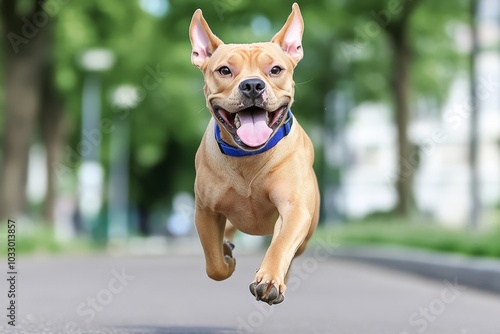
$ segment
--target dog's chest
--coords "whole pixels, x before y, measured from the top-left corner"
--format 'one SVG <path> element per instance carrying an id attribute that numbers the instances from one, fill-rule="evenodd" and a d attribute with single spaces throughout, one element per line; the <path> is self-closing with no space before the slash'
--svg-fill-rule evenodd
<path id="1" fill-rule="evenodd" d="M 274 225 L 278 217 L 278 212 L 274 204 L 270 202 L 268 195 L 260 193 L 254 192 L 248 197 L 241 196 L 235 191 L 230 193 L 233 200 L 225 204 L 224 210 L 226 216 L 232 224 L 244 233 L 260 235 L 273 233 Z"/>
<path id="2" fill-rule="evenodd" d="M 211 210 L 222 214 L 239 230 L 247 234 L 260 235 L 272 234 L 274 226 L 279 214 L 275 206 L 269 199 L 269 195 L 265 190 L 258 186 L 244 186 L 240 184 L 233 184 L 220 187 L 199 194 L 201 200 L 209 206 Z"/>

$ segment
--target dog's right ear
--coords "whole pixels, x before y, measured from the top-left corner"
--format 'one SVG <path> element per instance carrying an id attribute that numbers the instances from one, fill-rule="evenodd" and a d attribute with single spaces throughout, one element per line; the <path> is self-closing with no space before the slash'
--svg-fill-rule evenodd
<path id="1" fill-rule="evenodd" d="M 206 59 L 212 55 L 219 45 L 224 43 L 216 36 L 212 32 L 202 14 L 201 9 L 197 9 L 193 15 L 189 30 L 192 49 L 191 60 L 193 64 L 199 68 L 201 68 Z"/>

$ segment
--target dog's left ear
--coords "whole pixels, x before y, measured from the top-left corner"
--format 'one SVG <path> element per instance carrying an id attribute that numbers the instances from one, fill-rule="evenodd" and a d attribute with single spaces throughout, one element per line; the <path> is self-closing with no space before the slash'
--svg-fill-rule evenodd
<path id="1" fill-rule="evenodd" d="M 300 61 L 303 57 L 302 41 L 302 37 L 304 26 L 303 19 L 298 4 L 294 3 L 292 6 L 292 11 L 285 24 L 279 32 L 272 38 L 272 42 L 279 44 L 283 50 L 291 56 L 296 62 Z"/>
<path id="2" fill-rule="evenodd" d="M 207 58 L 210 57 L 219 45 L 223 44 L 222 40 L 213 34 L 208 24 L 204 18 L 200 9 L 197 9 L 193 15 L 189 29 L 190 38 L 192 46 L 192 52 L 191 59 L 193 64 L 199 68 L 201 68 Z"/>

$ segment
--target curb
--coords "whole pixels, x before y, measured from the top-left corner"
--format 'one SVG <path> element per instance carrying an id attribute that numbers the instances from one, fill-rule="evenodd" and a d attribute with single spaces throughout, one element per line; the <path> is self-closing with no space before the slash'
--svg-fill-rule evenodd
<path id="1" fill-rule="evenodd" d="M 457 279 L 460 284 L 480 289 L 500 293 L 500 260 L 485 258 L 470 257 L 452 254 L 441 253 L 408 248 L 384 246 L 378 247 L 345 247 L 336 248 L 332 254 L 333 258 L 352 261 L 358 261 L 386 267 L 430 278 L 453 281 Z"/>

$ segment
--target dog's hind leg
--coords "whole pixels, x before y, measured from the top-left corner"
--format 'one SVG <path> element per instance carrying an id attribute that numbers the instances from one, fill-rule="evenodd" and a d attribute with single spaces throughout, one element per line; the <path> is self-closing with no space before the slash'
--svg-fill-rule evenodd
<path id="1" fill-rule="evenodd" d="M 224 255 L 227 255 L 233 257 L 232 251 L 235 247 L 234 242 L 234 238 L 237 231 L 237 230 L 228 219 L 226 222 L 224 233 L 224 245 L 223 247 L 224 251 Z"/>
<path id="2" fill-rule="evenodd" d="M 237 231 L 238 231 L 234 226 L 228 219 L 226 222 L 224 234 L 224 239 L 232 243 L 233 243 L 234 238 Z"/>

